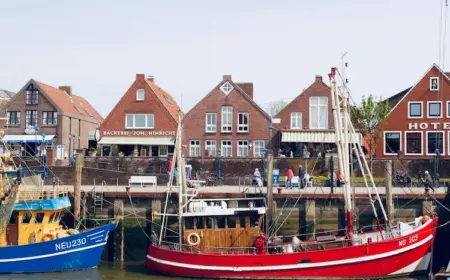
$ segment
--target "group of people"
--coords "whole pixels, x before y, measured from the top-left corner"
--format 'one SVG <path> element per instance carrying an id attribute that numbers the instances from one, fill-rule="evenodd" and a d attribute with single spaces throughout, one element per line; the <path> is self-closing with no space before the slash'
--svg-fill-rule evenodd
<path id="1" fill-rule="evenodd" d="M 305 183 L 305 179 L 306 171 L 303 167 L 302 165 L 299 165 L 298 171 L 299 183 L 299 187 L 302 188 L 304 187 Z M 292 169 L 288 169 L 286 178 L 285 187 L 287 189 L 291 189 L 293 188 L 292 179 L 294 176 Z"/>

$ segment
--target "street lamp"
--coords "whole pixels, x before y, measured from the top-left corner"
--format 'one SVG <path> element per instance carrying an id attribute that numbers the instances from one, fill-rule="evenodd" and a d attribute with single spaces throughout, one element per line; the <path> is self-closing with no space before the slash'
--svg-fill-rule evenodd
<path id="1" fill-rule="evenodd" d="M 272 150 L 272 136 L 273 128 L 274 128 L 271 122 L 269 126 L 268 125 L 269 133 L 269 150 L 273 151 Z"/>
<path id="2" fill-rule="evenodd" d="M 75 164 L 75 147 L 76 149 L 75 142 L 75 137 L 78 136 L 74 133 L 72 133 L 72 143 L 73 141 L 72 147 L 73 145 L 72 151 L 73 149 L 72 154 L 72 166 L 76 165 Z"/>
<path id="3" fill-rule="evenodd" d="M 264 148 L 262 148 L 261 154 L 263 159 L 263 164 L 262 169 L 263 175 L 262 173 L 263 186 L 264 184 L 264 183 L 266 176 L 265 177 L 266 171 L 266 154 L 268 150 Z"/>

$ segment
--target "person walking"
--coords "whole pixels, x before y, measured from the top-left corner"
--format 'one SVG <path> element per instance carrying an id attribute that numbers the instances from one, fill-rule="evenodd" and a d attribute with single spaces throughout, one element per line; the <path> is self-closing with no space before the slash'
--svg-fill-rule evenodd
<path id="1" fill-rule="evenodd" d="M 262 187 L 263 187 L 261 174 L 260 173 L 258 169 L 259 168 L 255 168 L 255 170 L 253 176 L 253 180 L 259 188 L 261 193 L 262 193 Z"/>
<path id="2" fill-rule="evenodd" d="M 428 193 L 428 190 L 431 188 L 433 192 L 435 191 L 433 185 L 433 181 L 431 177 L 431 176 L 428 171 L 425 171 L 424 185 L 425 187 L 425 193 Z"/>
<path id="3" fill-rule="evenodd" d="M 299 165 L 299 167 L 298 172 L 300 189 L 303 189 L 304 188 L 304 184 L 305 172 L 306 174 L 305 170 L 302 165 Z"/>
<path id="4" fill-rule="evenodd" d="M 292 183 L 293 173 L 292 169 L 288 169 L 287 175 L 286 178 L 285 188 L 287 189 L 291 189 L 292 187 Z"/>
<path id="5" fill-rule="evenodd" d="M 342 179 L 342 177 L 340 171 L 337 171 L 336 176 L 336 186 L 339 187 L 340 187 Z"/>

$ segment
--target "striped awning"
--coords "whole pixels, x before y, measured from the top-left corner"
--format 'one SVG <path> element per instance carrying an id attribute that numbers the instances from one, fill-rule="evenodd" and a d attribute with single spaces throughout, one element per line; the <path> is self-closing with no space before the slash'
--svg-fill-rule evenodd
<path id="1" fill-rule="evenodd" d="M 334 131 L 313 131 L 309 130 L 307 131 L 282 131 L 282 137 L 281 142 L 287 142 L 308 143 L 335 143 L 336 141 L 335 135 Z M 349 133 L 350 140 L 354 139 L 361 144 L 362 135 L 358 133 L 351 135 Z"/>
<path id="2" fill-rule="evenodd" d="M 103 145 L 170 145 L 170 146 L 174 145 L 174 138 L 168 137 L 102 137 L 98 144 Z"/>

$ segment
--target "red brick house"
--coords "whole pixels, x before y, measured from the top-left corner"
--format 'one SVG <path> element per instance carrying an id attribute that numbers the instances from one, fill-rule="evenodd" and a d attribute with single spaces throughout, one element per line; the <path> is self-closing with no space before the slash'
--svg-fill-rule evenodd
<path id="1" fill-rule="evenodd" d="M 4 128 L 6 134 L 1 141 L 10 144 L 11 153 L 17 156 L 22 155 L 37 155 L 41 149 L 43 144 L 48 148 L 52 149 L 57 148 L 56 159 L 61 160 L 69 160 L 75 149 L 85 148 L 89 148 L 90 143 L 88 135 L 97 129 L 103 119 L 100 115 L 83 97 L 73 94 L 71 86 L 66 86 L 54 87 L 32 79 L 25 84 L 25 85 L 4 107 L 7 117 L 7 122 Z M 50 157 L 49 162 L 54 161 Z"/>
<path id="2" fill-rule="evenodd" d="M 101 155 L 106 156 L 111 155 L 115 156 L 121 153 L 126 156 L 130 155 L 151 156 L 157 156 L 166 157 L 173 154 L 175 135 L 177 130 L 179 106 L 170 94 L 156 85 L 153 77 L 146 78 L 144 74 L 137 74 L 136 79 L 127 91 L 122 97 L 100 126 L 100 134 L 101 138 L 99 142 Z"/>
<path id="3" fill-rule="evenodd" d="M 234 83 L 230 75 L 224 75 L 222 81 L 185 115 L 183 122 L 183 143 L 185 156 L 195 157 L 206 156 L 216 156 L 220 148 L 222 157 L 261 157 L 269 141 L 269 133 L 268 128 L 271 122 L 270 116 L 259 107 L 253 100 L 253 83 Z"/>
<path id="4" fill-rule="evenodd" d="M 434 156 L 437 148 L 442 156 L 448 158 L 450 154 L 450 147 L 449 143 L 450 137 L 450 73 L 444 73 L 435 63 L 425 73 L 414 86 L 390 98 L 391 110 L 389 114 L 382 125 L 383 131 L 383 136 L 376 148 L 375 152 L 377 158 L 390 158 L 394 157 L 409 158 L 430 158 Z"/>
<path id="5" fill-rule="evenodd" d="M 277 129 L 274 148 L 276 151 L 281 148 L 281 154 L 288 157 L 290 156 L 291 152 L 294 157 L 314 157 L 324 150 L 333 150 L 335 146 L 335 138 L 334 123 L 332 111 L 331 90 L 329 86 L 323 82 L 322 76 L 316 75 L 314 82 L 274 117 L 279 123 L 273 124 Z"/>

